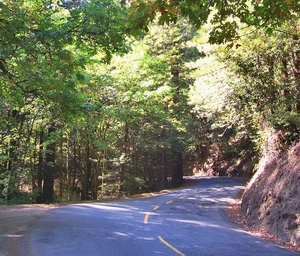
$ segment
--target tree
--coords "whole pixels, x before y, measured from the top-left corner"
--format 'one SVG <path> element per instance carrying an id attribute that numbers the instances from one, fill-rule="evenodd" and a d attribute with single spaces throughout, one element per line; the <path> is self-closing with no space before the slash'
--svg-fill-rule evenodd
<path id="1" fill-rule="evenodd" d="M 268 120 L 277 129 L 283 129 L 285 134 L 293 139 L 297 136 L 299 128 L 299 52 L 297 48 L 299 39 L 298 23 L 284 23 L 286 19 L 295 17 L 299 9 L 298 1 L 239 1 L 238 5 L 233 1 L 120 1 L 95 1 L 76 0 L 68 1 L 35 1 L 29 0 L 11 1 L 5 0 L 0 3 L 0 24 L 2 36 L 0 40 L 0 121 L 0 184 L 1 200 L 11 202 L 20 195 L 20 188 L 32 189 L 29 200 L 36 198 L 38 202 L 50 202 L 55 200 L 94 199 L 104 196 L 129 194 L 147 190 L 157 190 L 167 187 L 180 185 L 186 156 L 197 160 L 203 167 L 208 159 L 217 159 L 220 163 L 236 154 L 241 158 L 245 151 L 243 147 L 235 147 L 258 137 L 264 120 Z M 189 101 L 189 92 L 195 78 L 213 70 L 208 63 L 202 63 L 199 59 L 209 55 L 194 38 L 198 28 L 208 21 L 212 24 L 208 28 L 210 36 L 205 36 L 201 41 L 208 39 L 211 43 L 232 42 L 239 39 L 231 49 L 218 50 L 221 59 L 238 79 L 238 84 L 227 84 L 212 77 L 209 84 L 199 78 L 195 88 L 202 88 L 201 93 L 195 89 L 194 110 Z M 256 31 L 259 26 L 273 33 L 272 37 L 261 38 L 261 31 Z M 249 25 L 247 39 L 239 38 L 244 24 Z M 283 39 L 277 29 L 285 29 L 287 38 Z M 131 35 L 136 35 L 136 41 L 132 44 Z M 200 64 L 203 73 L 197 72 Z"/>
<path id="2" fill-rule="evenodd" d="M 287 21 L 297 18 L 300 8 L 300 3 L 296 0 L 289 1 L 285 0 L 274 1 L 270 0 L 253 1 L 241 0 L 243 1 L 232 0 L 222 1 L 224 0 L 204 1 L 185 0 L 183 1 L 176 0 L 168 1 L 152 0 L 146 1 L 134 0 L 128 1 L 122 0 L 124 7 L 129 1 L 130 5 L 129 19 L 128 24 L 135 24 L 136 28 L 148 30 L 148 25 L 156 18 L 156 14 L 159 14 L 159 24 L 168 24 L 176 22 L 179 17 L 187 17 L 190 22 L 199 28 L 208 22 L 213 25 L 209 39 L 211 43 L 233 42 L 231 41 L 239 38 L 239 30 L 243 24 L 247 26 L 254 26 L 258 28 L 263 28 L 270 32 L 278 28 Z"/>
<path id="3" fill-rule="evenodd" d="M 1 187 L 5 198 L 10 199 L 13 191 L 18 191 L 20 184 L 19 180 L 29 165 L 31 165 L 32 176 L 37 178 L 39 192 L 44 194 L 45 198 L 40 198 L 49 202 L 53 199 L 53 188 L 55 176 L 52 175 L 50 169 L 55 168 L 57 143 L 54 131 L 59 122 L 64 123 L 80 116 L 85 98 L 80 92 L 80 87 L 85 80 L 85 67 L 90 62 L 90 57 L 101 51 L 102 61 L 108 61 L 114 53 L 126 53 L 129 49 L 126 41 L 127 32 L 123 30 L 122 23 L 126 15 L 126 8 L 121 8 L 117 2 L 107 1 L 73 1 L 61 5 L 55 1 L 46 2 L 42 1 L 22 0 L 18 1 L 1 1 L 0 6 L 1 10 L 0 19 L 1 34 L 0 45 L 0 95 L 4 100 L 3 119 L 8 118 L 7 126 L 2 127 L 3 134 L 2 139 L 6 142 L 1 145 L 2 165 L 1 173 L 3 180 Z M 48 111 L 42 111 L 34 116 L 30 111 L 46 107 Z M 38 175 L 35 174 L 35 165 L 38 160 L 37 155 L 39 155 L 39 168 Z M 33 139 L 34 131 L 40 131 L 36 134 L 40 139 Z M 33 149 L 34 157 L 29 156 Z M 40 153 L 36 153 L 38 146 Z"/>
<path id="4" fill-rule="evenodd" d="M 295 44 L 295 40 L 300 32 L 296 29 L 300 20 L 285 23 L 281 29 L 273 33 L 272 36 L 266 37 L 262 31 L 258 31 L 251 33 L 246 37 L 239 41 L 239 47 L 229 49 L 223 47 L 223 53 L 219 53 L 221 57 L 220 59 L 229 68 L 230 72 L 228 83 L 232 90 L 232 94 L 229 100 L 231 111 L 238 117 L 237 122 L 239 129 L 250 138 L 256 152 L 261 155 L 268 139 L 275 134 L 278 138 L 273 144 L 278 149 L 282 149 L 287 147 L 292 143 L 299 140 L 299 126 L 300 128 L 298 106 L 299 100 L 298 73 L 294 70 L 299 70 L 298 55 L 298 48 L 299 42 Z"/>
<path id="5" fill-rule="evenodd" d="M 135 46 L 133 54 L 127 56 L 118 63 L 115 59 L 111 74 L 116 80 L 119 87 L 117 91 L 120 95 L 120 107 L 124 112 L 124 136 L 124 143 L 121 148 L 125 147 L 127 163 L 127 168 L 136 170 L 136 175 L 139 181 L 144 180 L 145 185 L 157 189 L 169 186 L 171 182 L 178 186 L 182 181 L 182 156 L 186 146 L 185 142 L 188 132 L 185 126 L 191 122 L 189 115 L 189 108 L 187 104 L 187 92 L 192 80 L 189 76 L 189 69 L 185 64 L 191 59 L 200 57 L 197 49 L 188 47 L 186 43 L 192 38 L 195 31 L 183 21 L 171 26 L 166 26 L 161 29 L 157 24 L 153 24 L 148 34 Z M 135 175 L 128 175 L 132 179 Z M 122 171 L 125 166 L 123 162 Z"/>

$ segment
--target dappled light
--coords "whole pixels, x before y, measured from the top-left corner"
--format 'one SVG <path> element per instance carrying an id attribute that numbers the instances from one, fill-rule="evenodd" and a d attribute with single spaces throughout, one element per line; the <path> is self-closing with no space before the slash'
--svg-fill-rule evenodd
<path id="1" fill-rule="evenodd" d="M 259 226 L 262 225 L 271 233 L 300 246 L 299 223 L 299 155 L 297 149 L 300 139 L 300 76 L 299 25 L 300 2 L 296 0 L 271 1 L 203 0 L 162 1 L 158 0 L 61 0 L 57 1 L 33 0 L 0 0 L 0 206 L 21 205 L 25 220 L 19 233 L 36 224 L 37 236 L 32 231 L 30 245 L 36 243 L 38 255 L 42 254 L 42 246 L 50 246 L 48 255 L 72 255 L 73 249 L 80 255 L 135 255 L 167 254 L 188 255 L 201 255 L 204 246 L 212 246 L 211 252 L 206 251 L 203 255 L 219 255 L 218 244 L 213 245 L 211 237 L 220 237 L 222 247 L 242 248 L 237 241 L 241 232 L 233 228 L 225 219 L 224 211 L 238 191 L 245 190 L 240 209 Z M 2 229 L 8 239 L 19 241 L 7 245 L 17 247 L 10 255 L 19 255 L 28 244 L 14 233 L 7 233 L 7 225 L 3 221 Z M 54 207 L 32 215 L 24 214 L 26 204 Z M 246 251 L 254 244 L 260 244 L 252 253 L 258 256 L 265 244 L 250 239 L 248 244 L 245 234 Z M 5 246 L 0 244 L 0 255 L 9 255 Z M 262 171 L 265 167 L 273 172 L 265 178 Z M 225 255 L 237 255 L 234 250 L 228 249 Z M 129 244 L 135 247 L 134 252 L 125 246 Z M 61 251 L 61 241 L 67 246 Z M 271 252 L 281 255 L 274 247 Z M 32 250 L 25 255 L 35 255 Z M 244 186 L 255 174 L 254 179 Z M 236 240 L 225 237 L 232 235 Z"/>
<path id="2" fill-rule="evenodd" d="M 21 237 L 11 236 L 6 236 L 7 239 L 23 239 L 22 237 L 29 237 L 36 253 L 48 252 L 46 255 L 82 255 L 85 251 L 92 255 L 100 251 L 104 255 L 131 255 L 134 251 L 141 255 L 200 255 L 210 253 L 217 254 L 221 251 L 234 256 L 242 249 L 250 253 L 244 255 L 259 255 L 266 250 L 275 255 L 291 255 L 287 253 L 278 253 L 278 248 L 251 236 L 246 232 L 237 228 L 225 218 L 225 208 L 230 198 L 244 186 L 243 182 L 238 179 L 228 179 L 224 178 L 204 179 L 198 178 L 199 183 L 188 189 L 176 190 L 154 196 L 99 203 L 87 203 L 68 205 L 48 211 L 29 228 Z M 218 247 L 214 246 L 218 240 Z"/>
<path id="3" fill-rule="evenodd" d="M 135 208 L 122 206 L 121 205 L 107 204 L 81 204 L 74 207 L 77 208 L 81 209 L 86 207 L 87 208 L 97 209 L 101 210 L 112 211 L 131 211 L 136 210 Z"/>
<path id="4" fill-rule="evenodd" d="M 201 227 L 215 228 L 222 229 L 223 227 L 219 225 L 216 225 L 211 223 L 200 221 L 193 220 L 189 220 L 181 219 L 182 220 L 176 219 L 172 219 L 173 222 L 177 222 L 187 224 L 193 225 Z"/>

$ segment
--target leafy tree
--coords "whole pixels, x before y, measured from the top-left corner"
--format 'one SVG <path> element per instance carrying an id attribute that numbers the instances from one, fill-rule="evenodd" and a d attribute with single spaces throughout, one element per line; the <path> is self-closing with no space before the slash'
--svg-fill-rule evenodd
<path id="1" fill-rule="evenodd" d="M 28 201 L 49 202 L 56 200 L 97 199 L 102 196 L 128 194 L 146 190 L 156 190 L 181 184 L 183 167 L 187 157 L 196 159 L 202 167 L 210 160 L 225 167 L 227 161 L 236 155 L 241 159 L 247 155 L 245 148 L 254 146 L 249 141 L 261 140 L 261 133 L 265 123 L 283 131 L 286 140 L 295 140 L 299 132 L 299 36 L 298 25 L 299 2 L 294 0 L 284 1 L 228 1 L 109 1 L 83 0 L 61 1 L 4 0 L 0 4 L 0 23 L 2 36 L 0 40 L 0 121 L 0 198 L 9 202 L 21 195 L 19 189 L 31 188 L 33 193 L 29 194 Z M 234 43 L 236 47 L 217 49 L 222 65 L 216 61 L 202 44 L 205 39 L 212 43 Z M 212 24 L 208 28 L 209 36 L 201 34 L 201 39 L 195 39 L 197 29 L 208 21 Z M 225 80 L 225 65 L 230 72 L 230 82 Z M 258 27 L 263 28 L 273 36 L 266 37 Z M 132 45 L 130 35 L 139 35 Z M 196 83 L 189 94 L 191 86 L 197 77 Z M 245 32 L 250 34 L 240 38 L 240 34 Z M 216 174 L 227 174 L 217 169 Z M 209 82 L 201 78 L 210 76 Z"/>
<path id="2" fill-rule="evenodd" d="M 142 28 L 148 31 L 148 24 L 156 18 L 156 14 L 160 13 L 159 24 L 168 24 L 176 22 L 178 18 L 183 16 L 188 18 L 190 22 L 199 28 L 208 22 L 213 25 L 209 39 L 211 43 L 233 42 L 231 41 L 239 38 L 239 30 L 244 23 L 247 26 L 254 26 L 258 28 L 264 28 L 267 32 L 271 32 L 278 28 L 287 21 L 295 19 L 300 11 L 300 6 L 299 1 L 295 0 L 290 1 L 284 0 L 275 1 L 269 0 L 255 1 L 257 0 L 250 1 L 244 0 L 240 1 L 232 0 L 222 1 L 224 0 L 204 1 L 185 0 L 181 1 L 175 0 L 169 1 L 151 0 L 147 1 L 134 0 L 130 1 L 130 11 L 128 24 L 136 23 L 136 28 Z M 123 5 L 127 5 L 128 1 L 123 0 Z"/>
<path id="3" fill-rule="evenodd" d="M 100 51 L 102 61 L 108 61 L 114 53 L 123 53 L 128 51 L 126 37 L 128 33 L 122 29 L 122 23 L 126 14 L 126 9 L 120 7 L 119 3 L 108 1 L 79 1 L 61 5 L 56 2 L 22 0 L 18 1 L 1 1 L 0 6 L 1 10 L 0 19 L 1 32 L 0 47 L 0 96 L 5 99 L 3 104 L 7 106 L 3 112 L 2 118 L 8 118 L 7 126 L 3 128 L 5 136 L 1 151 L 3 156 L 1 175 L 3 176 L 2 189 L 2 194 L 10 200 L 13 191 L 18 191 L 20 177 L 30 164 L 33 177 L 37 178 L 39 192 L 45 195 L 40 200 L 53 201 L 53 189 L 55 176 L 52 175 L 50 169 L 55 169 L 56 155 L 56 131 L 60 128 L 58 124 L 70 121 L 81 112 L 85 99 L 80 92 L 80 87 L 85 80 L 85 68 L 93 55 Z M 47 111 L 42 111 L 36 115 L 32 121 L 31 109 L 42 109 L 46 107 Z M 36 130 L 39 138 L 26 140 L 26 136 L 32 137 Z M 29 158 L 32 163 L 28 163 L 28 156 L 32 148 L 35 156 Z M 35 174 L 38 160 L 39 174 Z M 41 189 L 41 184 L 45 185 Z"/>
<path id="4" fill-rule="evenodd" d="M 299 69 L 299 56 L 297 46 L 299 42 L 294 40 L 297 35 L 295 28 L 295 24 L 290 23 L 283 27 L 284 31 L 276 32 L 270 37 L 265 37 L 262 33 L 258 32 L 241 41 L 241 46 L 237 49 L 228 50 L 223 60 L 230 64 L 235 76 L 239 78 L 234 86 L 234 98 L 236 102 L 234 105 L 245 119 L 248 130 L 252 136 L 256 136 L 267 124 L 267 120 L 275 129 L 282 129 L 287 136 L 287 140 L 293 139 L 297 136 L 299 127 L 298 118 L 298 107 L 299 83 L 298 72 L 294 72 Z"/>
<path id="5" fill-rule="evenodd" d="M 231 99 L 234 89 L 230 86 L 236 77 L 229 75 L 227 67 L 228 63 L 220 61 L 214 53 L 219 52 L 219 47 L 210 45 L 207 41 L 207 34 L 210 29 L 210 25 L 206 25 L 202 29 L 198 31 L 198 35 L 194 40 L 201 48 L 203 57 L 193 64 L 194 70 L 192 74 L 196 80 L 189 92 L 189 98 L 191 106 L 193 106 L 192 116 L 194 124 L 192 128 L 194 132 L 191 154 L 194 166 L 193 167 L 195 172 L 213 175 L 235 175 L 247 177 L 251 176 L 256 154 L 254 146 L 244 127 L 240 122 L 241 114 L 234 111 Z M 230 48 L 223 47 L 229 51 Z"/>
<path id="6" fill-rule="evenodd" d="M 299 92 L 298 85 L 298 73 L 296 72 L 298 64 L 297 35 L 297 21 L 293 22 L 288 22 L 270 36 L 266 37 L 265 32 L 250 28 L 247 36 L 237 42 L 237 47 L 232 48 L 222 47 L 215 51 L 219 54 L 219 61 L 223 63 L 223 68 L 227 73 L 227 79 L 224 79 L 224 83 L 230 87 L 228 98 L 225 102 L 227 111 L 224 113 L 229 117 L 234 117 L 230 123 L 223 128 L 225 135 L 231 130 L 232 132 L 228 139 L 224 140 L 226 136 L 222 136 L 216 141 L 221 153 L 220 155 L 225 160 L 238 156 L 239 160 L 236 163 L 240 170 L 244 168 L 242 164 L 248 159 L 249 166 L 255 171 L 254 165 L 260 155 L 271 131 L 277 130 L 278 139 L 275 143 L 276 147 L 280 148 L 284 148 L 292 142 L 299 139 L 299 125 L 298 96 Z M 226 166 L 226 169 L 230 171 L 233 166 Z M 221 141 L 228 142 L 222 146 Z M 222 114 L 221 120 L 227 117 Z M 220 130 L 219 134 L 223 134 Z"/>

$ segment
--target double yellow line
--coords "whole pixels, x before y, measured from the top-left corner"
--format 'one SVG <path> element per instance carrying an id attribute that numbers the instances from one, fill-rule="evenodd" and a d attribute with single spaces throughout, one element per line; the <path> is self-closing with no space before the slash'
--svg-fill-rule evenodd
<path id="1" fill-rule="evenodd" d="M 184 254 L 177 249 L 166 241 L 160 236 L 158 236 L 159 240 L 163 243 L 168 247 L 172 249 L 173 251 L 182 256 L 185 256 L 185 254 Z"/>
<path id="2" fill-rule="evenodd" d="M 185 255 L 173 246 L 170 244 L 160 236 L 158 236 L 159 240 L 168 247 L 178 254 L 182 256 L 186 256 Z M 148 224 L 150 213 L 147 213 L 144 218 L 144 224 Z M 153 211 L 155 211 L 159 209 L 160 208 L 159 206 L 155 206 L 153 209 Z M 169 200 L 171 201 L 166 202 L 166 204 L 170 204 L 173 203 L 173 200 Z"/>
<path id="3" fill-rule="evenodd" d="M 150 213 L 147 213 L 144 218 L 144 224 L 148 224 L 148 220 L 149 220 Z M 153 211 L 155 211 L 160 208 L 159 206 L 155 206 L 153 209 Z"/>
<path id="4" fill-rule="evenodd" d="M 144 224 L 148 224 L 149 214 L 148 212 L 145 216 L 144 220 Z"/>

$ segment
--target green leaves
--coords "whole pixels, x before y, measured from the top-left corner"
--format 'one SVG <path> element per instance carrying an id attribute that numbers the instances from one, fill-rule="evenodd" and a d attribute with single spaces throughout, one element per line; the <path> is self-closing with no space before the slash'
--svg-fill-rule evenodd
<path id="1" fill-rule="evenodd" d="M 187 17 L 192 24 L 199 28 L 208 22 L 214 26 L 209 41 L 212 43 L 226 43 L 239 38 L 238 33 L 239 27 L 245 25 L 251 25 L 259 28 L 263 28 L 267 31 L 272 31 L 281 25 L 290 20 L 296 19 L 300 11 L 300 3 L 296 0 L 281 0 L 277 1 L 267 0 L 258 1 L 236 0 L 213 0 L 209 1 L 203 0 L 198 1 L 190 0 L 179 1 L 175 0 L 171 1 L 162 1 L 158 0 L 144 1 L 130 0 L 131 5 L 129 13 L 129 24 L 134 26 L 135 29 L 143 29 L 148 31 L 148 24 L 154 20 L 158 13 L 159 24 L 175 24 L 180 16 Z"/>
<path id="2" fill-rule="evenodd" d="M 97 53 L 100 49 L 105 55 L 102 59 L 107 62 L 111 59 L 112 55 L 116 53 L 123 54 L 129 50 L 125 40 L 127 33 L 123 26 L 124 21 L 127 13 L 126 8 L 122 8 L 113 1 L 99 1 L 95 0 L 88 3 L 83 4 L 71 11 L 71 16 L 70 21 L 72 22 L 71 29 L 73 35 L 76 39 L 77 47 L 81 47 L 93 54 Z"/>
<path id="3" fill-rule="evenodd" d="M 227 21 L 215 27 L 214 27 L 210 33 L 209 43 L 216 44 L 228 43 L 229 42 L 231 43 L 238 39 L 239 39 L 238 30 L 239 26 L 238 26 L 237 22 L 233 21 L 231 22 Z"/>
<path id="4" fill-rule="evenodd" d="M 293 35 L 299 21 L 286 23 L 279 31 L 273 31 L 272 35 L 268 36 L 262 31 L 257 31 L 244 38 L 239 41 L 240 47 L 236 48 L 226 49 L 222 59 L 233 73 L 235 79 L 230 82 L 233 92 L 231 99 L 233 108 L 241 117 L 244 126 L 251 137 L 260 143 L 263 139 L 264 129 L 269 126 L 273 129 L 281 130 L 286 136 L 286 141 L 292 141 L 297 139 L 299 131 L 299 121 L 297 115 L 297 109 L 299 90 L 297 75 L 293 71 L 293 67 L 300 66 L 291 57 L 297 55 L 298 50 Z M 258 148 L 262 145 L 258 144 Z"/>
<path id="5" fill-rule="evenodd" d="M 103 61 L 108 62 L 115 53 L 123 54 L 129 51 L 126 38 L 127 32 L 123 28 L 123 23 L 126 16 L 126 8 L 121 8 L 115 1 L 96 1 L 84 2 L 79 5 L 65 7 L 54 3 L 47 6 L 43 0 L 36 1 L 26 0 L 21 4 L 9 1 L 1 2 L 0 26 L 2 35 L 0 39 L 0 74 L 3 78 L 0 83 L 1 94 L 11 97 L 18 103 L 22 102 L 24 95 L 32 95 L 41 99 L 48 104 L 61 105 L 60 111 L 72 112 L 81 104 L 78 100 L 77 95 L 78 91 L 77 87 L 84 81 L 84 70 L 89 61 L 90 57 L 100 52 Z"/>
<path id="6" fill-rule="evenodd" d="M 249 20 L 252 25 L 274 28 L 280 26 L 286 22 L 292 19 L 297 18 L 297 13 L 299 13 L 300 3 L 296 0 L 283 0 L 277 1 L 265 0 L 263 1 L 252 1 L 253 7 L 252 17 Z"/>

